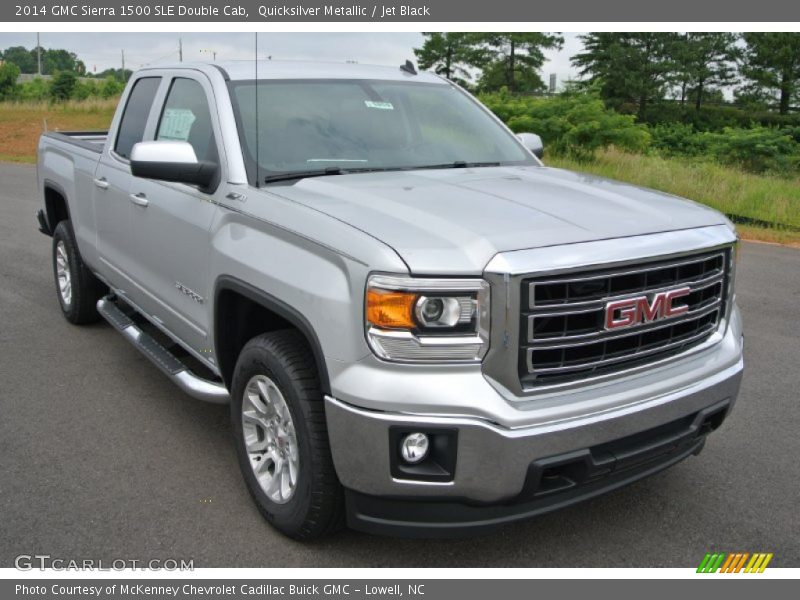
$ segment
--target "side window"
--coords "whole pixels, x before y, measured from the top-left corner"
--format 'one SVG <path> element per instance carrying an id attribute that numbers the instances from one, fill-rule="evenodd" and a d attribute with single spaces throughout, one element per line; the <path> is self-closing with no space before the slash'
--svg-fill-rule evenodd
<path id="1" fill-rule="evenodd" d="M 145 127 L 156 93 L 161 81 L 161 77 L 146 77 L 136 81 L 127 101 L 120 124 L 115 146 L 115 152 L 125 158 L 129 158 L 133 146 L 143 140 Z"/>
<path id="2" fill-rule="evenodd" d="M 171 86 L 163 110 L 157 130 L 156 140 L 171 140 L 186 141 L 192 146 L 199 161 L 207 160 L 217 163 L 217 154 L 208 102 L 202 86 L 195 80 L 183 78 L 175 78 Z"/>

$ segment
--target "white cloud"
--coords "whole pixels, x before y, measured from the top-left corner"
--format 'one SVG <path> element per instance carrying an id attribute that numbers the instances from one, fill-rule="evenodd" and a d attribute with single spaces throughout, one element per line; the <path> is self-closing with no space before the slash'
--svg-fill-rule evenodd
<path id="1" fill-rule="evenodd" d="M 176 61 L 178 57 L 179 39 L 182 40 L 184 60 L 210 60 L 216 51 L 217 60 L 252 59 L 255 49 L 253 32 L 229 33 L 46 33 L 41 35 L 42 47 L 64 48 L 76 53 L 90 72 L 120 67 L 121 53 L 125 53 L 127 67 L 135 69 L 147 64 Z M 314 33 L 267 33 L 259 33 L 259 53 L 261 57 L 271 56 L 275 59 L 296 59 L 342 61 L 353 60 L 366 64 L 399 65 L 407 59 L 414 60 L 413 48 L 421 45 L 424 37 L 419 33 L 360 33 L 338 32 Z M 576 74 L 569 63 L 569 57 L 581 48 L 576 34 L 564 33 L 565 43 L 562 51 L 546 53 L 548 59 L 542 71 L 546 81 L 551 73 L 555 73 L 560 83 Z M 36 33 L 0 33 L 0 49 L 19 45 L 32 48 L 36 45 Z"/>

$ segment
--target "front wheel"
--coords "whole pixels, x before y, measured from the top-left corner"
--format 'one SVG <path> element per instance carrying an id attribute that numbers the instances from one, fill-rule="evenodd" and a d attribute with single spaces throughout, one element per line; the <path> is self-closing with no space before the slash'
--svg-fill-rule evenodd
<path id="1" fill-rule="evenodd" d="M 250 340 L 242 350 L 235 368 L 232 389 L 231 416 L 238 460 L 249 491 L 265 518 L 287 536 L 297 539 L 311 539 L 337 530 L 342 526 L 344 518 L 342 489 L 335 472 L 329 447 L 323 401 L 313 355 L 303 337 L 297 331 L 283 330 L 260 335 Z"/>

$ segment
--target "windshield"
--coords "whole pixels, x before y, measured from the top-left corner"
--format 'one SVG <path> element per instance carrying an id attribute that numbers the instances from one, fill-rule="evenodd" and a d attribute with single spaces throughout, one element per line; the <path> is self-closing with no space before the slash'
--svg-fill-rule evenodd
<path id="1" fill-rule="evenodd" d="M 265 80 L 232 82 L 232 96 L 239 122 L 249 172 L 256 185 L 288 174 L 388 170 L 449 166 L 537 164 L 519 143 L 473 100 L 452 85 L 441 84 L 364 80 Z"/>

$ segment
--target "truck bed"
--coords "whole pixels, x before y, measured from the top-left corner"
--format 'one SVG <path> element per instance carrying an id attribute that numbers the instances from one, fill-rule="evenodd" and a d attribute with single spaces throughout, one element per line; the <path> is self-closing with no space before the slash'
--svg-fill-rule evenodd
<path id="1" fill-rule="evenodd" d="M 99 154 L 101 153 L 105 144 L 108 135 L 108 131 L 78 131 L 62 132 L 55 131 L 43 133 L 43 136 L 78 146 Z"/>

